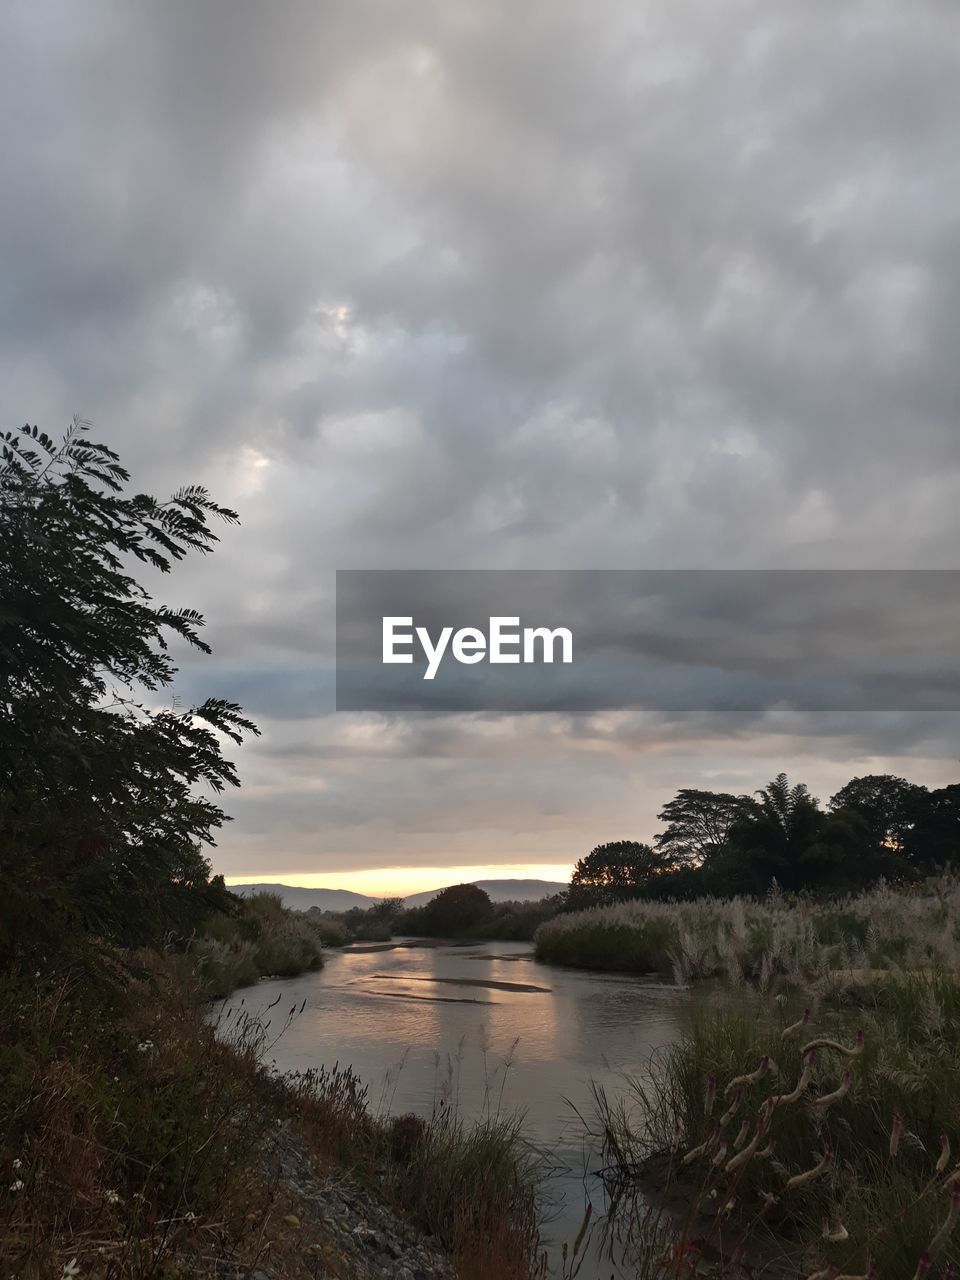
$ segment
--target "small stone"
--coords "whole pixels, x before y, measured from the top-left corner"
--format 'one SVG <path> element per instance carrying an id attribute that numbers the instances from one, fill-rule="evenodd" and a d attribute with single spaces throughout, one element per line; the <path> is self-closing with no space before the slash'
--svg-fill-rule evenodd
<path id="1" fill-rule="evenodd" d="M 299 1228 L 300 1224 L 300 1221 L 297 1215 L 291 1213 L 284 1216 L 283 1221 L 284 1223 L 292 1228 Z"/>

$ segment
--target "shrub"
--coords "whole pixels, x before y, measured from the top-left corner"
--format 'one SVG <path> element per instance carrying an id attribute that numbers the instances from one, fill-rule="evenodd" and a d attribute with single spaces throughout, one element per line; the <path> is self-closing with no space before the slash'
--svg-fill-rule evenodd
<path id="1" fill-rule="evenodd" d="M 319 931 L 309 916 L 286 909 L 277 895 L 259 893 L 240 899 L 236 917 L 214 916 L 207 922 L 203 935 L 191 945 L 190 954 L 211 998 L 222 998 L 238 987 L 249 985 L 262 976 L 291 977 L 322 966 L 322 939 Z"/>
<path id="2" fill-rule="evenodd" d="M 0 1200 L 0 1254 L 9 1268 L 27 1280 L 57 1275 L 72 1256 L 85 1257 L 83 1273 L 95 1274 L 91 1262 L 117 1276 L 145 1277 L 160 1274 L 170 1260 L 197 1247 L 200 1237 L 240 1250 L 253 1246 L 274 1197 L 256 1176 L 260 1151 L 268 1150 L 275 1123 L 267 1102 L 271 1087 L 259 1070 L 257 1036 L 251 1027 L 230 1046 L 218 1040 L 205 1020 L 203 996 L 185 958 L 144 953 L 135 959 L 142 976 L 92 984 L 82 972 L 49 982 L 8 974 L 0 998 L 0 1015 L 6 1032 L 0 1052 L 0 1163 L 5 1195 Z"/>
<path id="3" fill-rule="evenodd" d="M 669 975 L 672 971 L 672 956 L 678 941 L 677 930 L 669 920 L 650 919 L 637 926 L 620 922 L 614 919 L 585 920 L 576 928 L 552 928 L 548 925 L 539 930 L 536 936 L 536 954 L 538 959 L 550 963 L 612 971 L 653 972 Z"/>
<path id="4" fill-rule="evenodd" d="M 351 939 L 351 934 L 347 925 L 341 918 L 330 913 L 323 912 L 314 906 L 305 914 L 321 943 L 325 947 L 338 947 L 346 945 Z"/>

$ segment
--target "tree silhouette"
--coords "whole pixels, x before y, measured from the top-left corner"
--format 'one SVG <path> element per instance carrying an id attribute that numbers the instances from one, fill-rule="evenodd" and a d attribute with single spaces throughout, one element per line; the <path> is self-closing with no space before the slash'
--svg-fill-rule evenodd
<path id="1" fill-rule="evenodd" d="M 731 891 L 762 891 L 775 880 L 785 889 L 801 888 L 808 878 L 808 868 L 803 865 L 804 854 L 818 839 L 823 829 L 824 815 L 804 784 L 790 786 L 786 773 L 780 773 L 776 778 L 745 801 L 741 814 L 730 828 L 727 847 L 723 856 L 717 860 L 717 867 Z"/>
<path id="2" fill-rule="evenodd" d="M 571 881 L 567 897 L 567 907 L 573 908 L 617 902 L 640 896 L 653 878 L 670 871 L 676 864 L 670 856 L 659 852 L 647 844 L 626 840 L 607 843 L 595 847 L 588 855 L 577 862 Z"/>
<path id="3" fill-rule="evenodd" d="M 455 936 L 476 925 L 492 914 L 492 902 L 486 891 L 474 884 L 459 884 L 444 889 L 424 906 L 422 919 L 424 932 L 431 936 Z"/>
<path id="4" fill-rule="evenodd" d="M 657 835 L 654 842 L 658 850 L 680 863 L 699 864 L 721 852 L 726 846 L 732 826 L 743 813 L 749 797 L 722 792 L 684 788 L 658 814 L 659 820 L 666 824 L 666 829 Z"/>
<path id="5" fill-rule="evenodd" d="M 911 823 L 904 837 L 905 844 L 904 851 L 912 864 L 924 871 L 932 871 L 942 868 L 956 866 L 960 863 L 960 784 L 952 784 L 926 793 L 921 797 L 914 797 L 910 806 Z"/>
<path id="6" fill-rule="evenodd" d="M 186 708 L 157 704 L 177 672 L 167 645 L 173 637 L 209 653 L 199 633 L 204 620 L 196 611 L 159 606 L 129 572 L 138 563 L 164 573 L 190 553 L 208 553 L 217 543 L 209 518 L 236 522 L 236 513 L 216 505 L 201 486 L 184 487 L 165 503 L 144 494 L 124 494 L 129 476 L 112 450 L 87 438 L 87 424 L 76 419 L 59 446 L 34 426 L 0 436 L 0 846 L 2 961 L 31 945 L 47 954 L 63 939 L 80 934 L 129 945 L 155 941 L 169 931 L 186 933 L 214 902 L 230 902 L 201 851 L 227 817 L 208 794 L 238 783 L 234 767 L 221 753 L 221 736 L 239 743 L 244 732 L 257 732 L 236 704 L 214 698 Z"/>
<path id="7" fill-rule="evenodd" d="M 829 808 L 832 813 L 845 809 L 858 814 L 866 823 L 875 844 L 899 853 L 903 851 L 908 834 L 928 792 L 925 788 L 893 775 L 866 775 L 853 778 L 830 799 Z"/>

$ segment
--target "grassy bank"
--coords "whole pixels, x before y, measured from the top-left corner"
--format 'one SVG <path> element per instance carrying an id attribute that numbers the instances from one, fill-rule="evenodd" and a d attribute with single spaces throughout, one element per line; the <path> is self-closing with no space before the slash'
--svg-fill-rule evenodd
<path id="1" fill-rule="evenodd" d="M 623 1231 L 639 1258 L 652 1241 L 685 1264 L 706 1250 L 728 1275 L 747 1258 L 779 1254 L 788 1274 L 880 1276 L 902 1280 L 960 1261 L 960 1165 L 957 1160 L 960 1137 L 960 981 L 954 974 L 896 976 L 848 997 L 792 1011 L 782 999 L 756 998 L 700 1008 L 681 1042 L 655 1063 L 652 1075 L 632 1080 L 621 1098 L 598 1096 L 598 1131 L 605 1149 L 608 1175 L 619 1187 L 621 1204 L 633 1204 L 624 1189 L 656 1181 L 656 1197 L 685 1205 L 668 1213 L 638 1209 Z"/>
<path id="2" fill-rule="evenodd" d="M 361 1274 L 338 1263 L 335 1241 L 307 1235 L 288 1187 L 276 1171 L 278 1142 L 293 1134 L 319 1175 L 334 1173 L 402 1210 L 405 1219 L 443 1247 L 463 1277 L 527 1277 L 538 1248 L 534 1207 L 535 1162 L 515 1126 L 498 1120 L 472 1128 L 443 1113 L 430 1123 L 372 1115 L 363 1089 L 348 1070 L 319 1071 L 282 1079 L 261 1066 L 264 1047 L 297 1011 L 278 1008 L 265 1028 L 247 1019 L 240 994 L 217 1029 L 209 1024 L 207 989 L 199 975 L 191 982 L 182 958 L 146 952 L 124 958 L 92 982 L 88 968 L 50 978 L 21 973 L 9 976 L 0 999 L 0 1018 L 5 1030 L 0 1056 L 0 1256 L 7 1272 L 31 1280 L 55 1276 L 166 1278 L 217 1274 L 225 1260 L 278 1277 Z"/>
<path id="3" fill-rule="evenodd" d="M 866 893 L 822 903 L 772 894 L 762 901 L 746 898 L 678 903 L 635 902 L 558 916 L 539 927 L 535 940 L 537 958 L 545 962 L 596 969 L 662 973 L 680 981 L 717 976 L 734 982 L 753 981 L 765 988 L 777 976 L 805 981 L 839 970 L 960 968 L 960 881 L 944 876 L 904 890 L 882 887 Z"/>
<path id="4" fill-rule="evenodd" d="M 237 915 L 219 914 L 211 917 L 205 924 L 200 936 L 188 948 L 189 963 L 196 968 L 199 977 L 211 998 L 224 997 L 237 988 L 249 985 L 265 976 L 290 977 L 322 967 L 324 935 L 309 916 L 286 910 L 277 895 L 258 893 L 239 900 Z"/>

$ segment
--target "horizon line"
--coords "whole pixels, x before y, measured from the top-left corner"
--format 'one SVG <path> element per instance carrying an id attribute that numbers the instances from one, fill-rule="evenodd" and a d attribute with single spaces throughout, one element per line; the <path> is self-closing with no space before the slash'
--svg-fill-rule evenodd
<path id="1" fill-rule="evenodd" d="M 266 883 L 281 884 L 291 888 L 340 889 L 370 897 L 406 896 L 434 889 L 438 891 L 453 884 L 490 880 L 538 880 L 568 884 L 574 866 L 573 862 L 550 864 L 470 864 L 418 867 L 386 867 L 324 872 L 280 871 L 223 875 L 228 887 L 240 884 Z"/>

